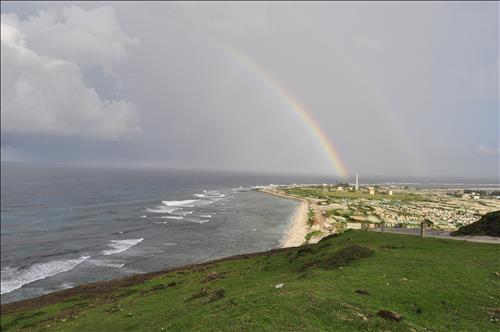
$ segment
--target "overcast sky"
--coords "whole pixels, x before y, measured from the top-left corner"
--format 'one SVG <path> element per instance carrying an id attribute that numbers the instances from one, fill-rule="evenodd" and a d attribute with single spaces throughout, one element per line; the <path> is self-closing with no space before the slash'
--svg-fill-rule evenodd
<path id="1" fill-rule="evenodd" d="M 321 127 L 340 157 L 350 175 L 357 171 L 363 174 L 394 176 L 469 176 L 499 178 L 499 6 L 497 2 L 381 3 L 300 2 L 246 3 L 137 3 L 20 3 L 2 2 L 1 33 L 1 108 L 2 160 L 181 167 L 337 175 L 338 171 L 307 123 L 292 109 L 284 96 L 271 88 L 262 73 L 299 101 Z M 253 64 L 245 63 L 234 54 L 240 54 Z"/>

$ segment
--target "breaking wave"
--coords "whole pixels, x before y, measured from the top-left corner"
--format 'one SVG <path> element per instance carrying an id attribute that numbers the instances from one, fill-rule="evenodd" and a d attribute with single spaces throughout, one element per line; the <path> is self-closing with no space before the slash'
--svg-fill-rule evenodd
<path id="1" fill-rule="evenodd" d="M 203 192 L 192 195 L 199 199 L 171 200 L 172 201 L 163 200 L 160 205 L 153 209 L 149 208 L 146 209 L 147 212 L 161 214 L 169 214 L 158 218 L 197 223 L 204 223 L 209 222 L 213 215 L 213 213 L 205 213 L 208 211 L 203 211 L 204 208 L 209 205 L 217 202 L 226 198 L 226 195 L 216 191 L 211 191 L 203 190 Z M 168 223 L 165 221 L 160 222 L 154 222 L 157 223 Z"/>
<path id="2" fill-rule="evenodd" d="M 136 245 L 145 239 L 143 238 L 139 238 L 141 239 L 135 239 L 115 240 L 111 240 L 108 246 L 112 248 L 113 249 L 105 250 L 101 253 L 104 255 L 111 255 L 123 252 Z"/>
<path id="3" fill-rule="evenodd" d="M 179 201 L 162 201 L 162 205 L 163 204 L 167 206 L 188 206 L 193 204 L 194 203 L 200 201 L 198 200 L 183 200 Z"/>
<path id="4" fill-rule="evenodd" d="M 146 211 L 152 213 L 164 214 L 165 213 L 171 213 L 175 211 L 181 209 L 179 208 L 167 208 L 162 206 L 158 206 L 157 209 L 154 209 L 146 208 Z"/>
<path id="5" fill-rule="evenodd" d="M 159 218 L 166 219 L 181 220 L 185 217 L 182 216 L 164 216 Z"/>
<path id="6" fill-rule="evenodd" d="M 4 270 L 2 270 L 1 279 L 1 290 L 0 294 L 4 294 L 20 288 L 27 284 L 56 275 L 57 274 L 69 271 L 89 258 L 91 256 L 84 256 L 74 259 L 56 260 L 45 263 L 37 263 L 27 268 L 14 268 L 8 267 Z"/>

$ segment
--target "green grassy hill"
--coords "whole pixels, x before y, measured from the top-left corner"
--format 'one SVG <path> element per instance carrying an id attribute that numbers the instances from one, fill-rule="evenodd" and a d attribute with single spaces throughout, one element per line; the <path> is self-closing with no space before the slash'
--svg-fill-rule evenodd
<path id="1" fill-rule="evenodd" d="M 480 220 L 468 225 L 460 227 L 457 231 L 450 234 L 453 236 L 465 236 L 469 235 L 476 236 L 489 236 L 500 237 L 500 211 L 495 211 L 486 214 L 482 216 Z"/>
<path id="2" fill-rule="evenodd" d="M 89 285 L 52 294 L 37 299 L 2 306 L 1 327 L 3 331 L 200 331 L 357 331 L 498 331 L 500 324 L 500 245 L 467 242 L 350 230 L 339 236 L 332 236 L 312 245 L 238 257 L 174 270 L 143 275 L 111 282 Z M 403 317 L 399 322 L 378 316 L 380 310 L 394 311 Z"/>

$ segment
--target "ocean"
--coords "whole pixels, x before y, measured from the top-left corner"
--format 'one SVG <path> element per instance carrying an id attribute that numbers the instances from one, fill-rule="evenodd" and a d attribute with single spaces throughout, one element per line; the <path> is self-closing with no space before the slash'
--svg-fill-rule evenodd
<path id="1" fill-rule="evenodd" d="M 86 168 L 10 163 L 2 163 L 1 182 L 1 299 L 3 303 L 29 298 L 90 282 L 102 281 L 133 274 L 160 270 L 192 263 L 201 262 L 236 254 L 267 250 L 277 247 L 299 202 L 254 191 L 243 190 L 239 187 L 291 181 L 284 177 L 222 172 L 139 169 Z"/>

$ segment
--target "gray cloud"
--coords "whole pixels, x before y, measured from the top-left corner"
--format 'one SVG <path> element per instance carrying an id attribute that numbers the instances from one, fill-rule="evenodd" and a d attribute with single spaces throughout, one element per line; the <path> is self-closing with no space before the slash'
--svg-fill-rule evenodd
<path id="1" fill-rule="evenodd" d="M 478 153 L 482 155 L 489 156 L 498 156 L 500 153 L 500 148 L 491 148 L 483 146 L 484 145 L 479 145 L 477 149 Z"/>
<path id="2" fill-rule="evenodd" d="M 135 105 L 129 101 L 101 99 L 97 91 L 85 85 L 79 63 L 102 66 L 110 70 L 113 64 L 122 60 L 126 53 L 121 41 L 129 42 L 133 40 L 122 34 L 111 9 L 97 10 L 86 12 L 76 6 L 59 11 L 41 12 L 39 16 L 33 16 L 23 22 L 14 14 L 2 14 L 2 53 L 1 57 L 2 81 L 1 99 L 2 132 L 18 134 L 43 134 L 61 136 L 78 136 L 92 138 L 118 140 L 138 134 L 142 131 L 138 126 L 139 116 Z M 102 28 L 110 33 L 100 35 L 93 33 L 97 27 L 90 28 L 95 15 L 97 21 L 106 23 Z M 56 20 L 60 15 L 63 21 Z"/>

